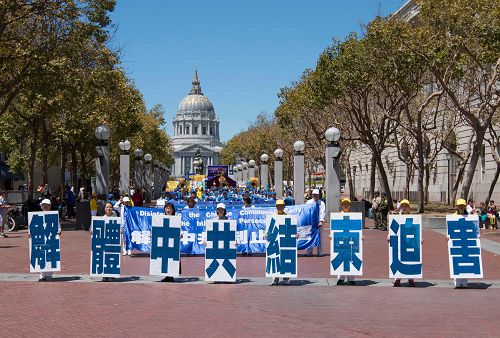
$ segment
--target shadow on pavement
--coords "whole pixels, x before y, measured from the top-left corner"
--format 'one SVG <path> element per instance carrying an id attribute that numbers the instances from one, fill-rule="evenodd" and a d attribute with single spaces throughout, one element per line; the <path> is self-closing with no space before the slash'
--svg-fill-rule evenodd
<path id="1" fill-rule="evenodd" d="M 240 284 L 249 283 L 253 281 L 249 279 L 237 279 L 236 282 L 236 284 Z"/>
<path id="2" fill-rule="evenodd" d="M 468 285 L 468 289 L 488 289 L 493 284 L 489 284 L 480 282 L 476 282 L 470 283 L 469 281 Z"/>
<path id="3" fill-rule="evenodd" d="M 200 278 L 196 277 L 189 277 L 185 278 L 175 278 L 175 283 L 184 283 L 195 282 L 200 281 Z"/>
<path id="4" fill-rule="evenodd" d="M 16 248 L 20 246 L 14 245 L 9 245 L 1 246 L 0 244 L 0 248 L 4 249 L 11 248 Z"/>
<path id="5" fill-rule="evenodd" d="M 290 282 L 290 286 L 301 286 L 311 284 L 317 283 L 314 281 L 299 279 L 291 279 Z M 281 283 L 280 284 L 281 286 Z"/>
<path id="6" fill-rule="evenodd" d="M 124 277 L 116 278 L 115 281 L 118 282 L 124 282 L 135 281 L 140 280 L 140 277 L 136 276 L 127 276 L 129 277 Z"/>
<path id="7" fill-rule="evenodd" d="M 378 282 L 371 280 L 356 280 L 354 286 L 368 286 L 376 284 L 378 284 Z"/>
<path id="8" fill-rule="evenodd" d="M 415 282 L 416 287 L 419 288 L 424 288 L 431 287 L 436 285 L 435 283 L 425 282 Z M 405 284 L 407 284 L 406 282 Z"/>
<path id="9" fill-rule="evenodd" d="M 81 280 L 81 277 L 79 276 L 67 276 L 61 277 L 53 276 L 51 280 L 53 282 L 65 282 L 72 281 Z"/>

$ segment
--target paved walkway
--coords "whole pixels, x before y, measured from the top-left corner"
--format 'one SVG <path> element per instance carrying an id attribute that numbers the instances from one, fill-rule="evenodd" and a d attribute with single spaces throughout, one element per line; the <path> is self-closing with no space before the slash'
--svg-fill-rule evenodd
<path id="1" fill-rule="evenodd" d="M 270 279 L 264 277 L 265 256 L 237 256 L 238 282 L 234 284 L 216 284 L 203 282 L 203 257 L 182 257 L 182 275 L 178 283 L 160 283 L 160 277 L 149 275 L 148 254 L 122 257 L 122 277 L 117 282 L 105 283 L 89 276 L 90 234 L 85 231 L 64 231 L 61 240 L 62 271 L 54 274 L 54 282 L 36 282 L 38 274 L 29 274 L 28 255 L 28 239 L 25 231 L 9 234 L 10 238 L 0 239 L 0 301 L 2 312 L 1 337 L 46 336 L 82 336 L 113 337 L 133 335 L 171 337 L 246 337 L 265 336 L 312 337 L 417 337 L 428 336 L 451 337 L 500 337 L 500 322 L 496 317 L 500 295 L 500 256 L 495 242 L 482 237 L 485 280 L 471 280 L 471 288 L 464 290 L 453 289 L 449 273 L 446 239 L 439 231 L 423 229 L 423 280 L 418 280 L 416 288 L 405 287 L 393 288 L 388 275 L 388 255 L 387 232 L 368 229 L 364 231 L 364 275 L 358 279 L 358 286 L 336 286 L 336 280 L 329 273 L 329 257 L 298 257 L 298 278 L 292 280 L 292 286 L 268 287 Z M 322 235 L 325 253 L 329 251 L 328 230 L 323 228 Z"/>

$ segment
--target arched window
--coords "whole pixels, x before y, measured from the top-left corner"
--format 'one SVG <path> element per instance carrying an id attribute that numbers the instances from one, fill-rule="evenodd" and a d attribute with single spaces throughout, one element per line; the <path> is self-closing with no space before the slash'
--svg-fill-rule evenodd
<path id="1" fill-rule="evenodd" d="M 185 125 L 185 134 L 190 134 L 190 128 L 188 124 L 186 127 Z"/>

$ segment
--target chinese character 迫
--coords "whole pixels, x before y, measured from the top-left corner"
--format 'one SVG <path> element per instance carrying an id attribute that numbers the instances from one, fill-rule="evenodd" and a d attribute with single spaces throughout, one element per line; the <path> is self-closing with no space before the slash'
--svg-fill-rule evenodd
<path id="1" fill-rule="evenodd" d="M 390 216 L 389 223 L 389 252 L 390 278 L 422 278 L 422 266 L 421 243 L 421 215 L 415 215 L 409 216 L 405 215 Z"/>

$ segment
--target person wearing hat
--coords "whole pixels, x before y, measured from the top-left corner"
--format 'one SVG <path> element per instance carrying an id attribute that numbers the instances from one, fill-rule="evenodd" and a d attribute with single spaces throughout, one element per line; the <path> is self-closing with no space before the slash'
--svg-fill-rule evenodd
<path id="1" fill-rule="evenodd" d="M 224 203 L 218 203 L 216 207 L 217 219 L 220 220 L 228 220 L 227 214 L 226 207 Z"/>
<path id="2" fill-rule="evenodd" d="M 46 198 L 40 202 L 41 211 L 51 211 L 51 203 L 50 199 Z M 52 280 L 53 273 L 51 272 L 41 272 L 40 274 L 39 281 L 48 281 Z M 58 233 L 57 234 L 60 238 L 61 234 L 61 227 L 59 223 Z M 31 235 L 28 227 L 28 237 L 31 237 Z"/>
<path id="3" fill-rule="evenodd" d="M 400 201 L 400 203 L 399 214 L 403 215 L 410 214 L 410 202 L 406 199 L 404 199 Z M 401 284 L 401 278 L 395 278 L 393 285 L 395 287 L 399 287 Z M 414 279 L 408 279 L 409 286 L 412 287 L 416 287 Z M 421 237 L 421 243 L 423 246 L 423 234 Z M 387 239 L 388 243 L 390 241 L 390 237 L 388 234 Z"/>
<path id="4" fill-rule="evenodd" d="M 466 211 L 467 202 L 463 199 L 458 199 L 456 202 L 456 210 L 453 215 L 457 215 L 468 216 L 467 209 Z M 454 284 L 455 288 L 460 289 L 469 287 L 468 286 L 468 279 L 466 278 L 454 278 Z M 451 240 L 447 233 L 446 237 L 447 241 Z M 479 231 L 477 235 L 479 239 L 480 237 Z"/>
<path id="5" fill-rule="evenodd" d="M 119 204 L 121 219 L 121 232 L 123 235 L 124 231 L 125 222 L 124 217 L 124 213 L 125 207 L 129 207 L 133 206 L 133 202 L 132 201 L 128 196 L 125 196 L 121 198 L 122 199 L 118 202 Z M 127 255 L 131 255 L 131 249 L 127 250 L 126 245 L 126 241 L 124 237 L 123 239 L 122 250 L 122 254 L 123 256 Z M 117 206 L 115 205 L 114 209 L 117 209 Z"/>
<path id="6" fill-rule="evenodd" d="M 338 275 L 337 278 L 337 285 L 343 285 L 346 283 L 349 285 L 355 285 L 355 276 L 349 275 Z M 351 202 L 349 198 L 343 198 L 341 201 L 341 209 L 340 213 L 346 213 L 351 212 L 350 208 L 351 206 Z M 329 236 L 330 241 L 334 238 L 330 235 Z M 364 236 L 362 236 L 360 240 L 364 240 Z"/>
<path id="7" fill-rule="evenodd" d="M 161 195 L 156 201 L 156 207 L 158 208 L 162 208 L 162 210 L 165 206 L 166 200 L 166 191 L 161 191 Z"/>
<path id="8" fill-rule="evenodd" d="M 319 229 L 319 242 L 317 248 L 317 253 L 318 257 L 322 257 L 321 236 L 321 230 L 323 225 L 325 221 L 326 211 L 326 206 L 324 202 L 320 199 L 320 192 L 317 188 L 312 190 L 312 199 L 308 200 L 305 204 L 311 204 L 315 203 L 318 205 L 319 209 L 319 222 L 317 226 Z M 309 248 L 308 248 L 306 252 L 306 256 L 312 256 L 313 251 L 313 247 Z M 313 227 L 316 225 L 312 225 Z"/>
<path id="9" fill-rule="evenodd" d="M 276 213 L 273 215 L 287 215 L 285 211 L 285 204 L 284 200 L 280 199 L 276 201 Z M 279 277 L 275 277 L 271 285 L 274 286 L 278 285 L 279 283 Z M 283 278 L 285 285 L 290 285 L 290 278 L 285 278 L 287 277 Z M 267 239 L 267 230 L 266 228 L 265 238 Z M 296 234 L 296 238 L 300 237 L 298 236 L 300 235 Z"/>

